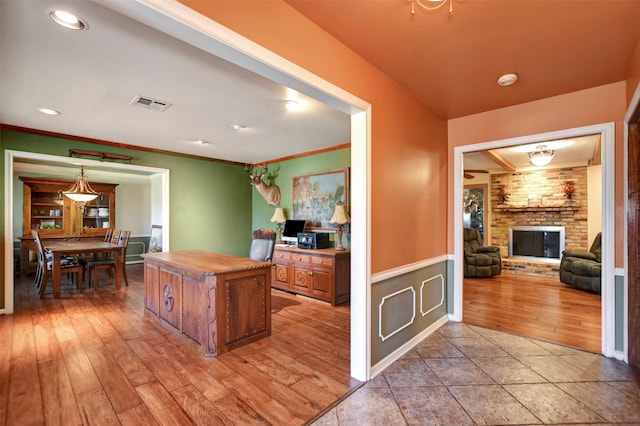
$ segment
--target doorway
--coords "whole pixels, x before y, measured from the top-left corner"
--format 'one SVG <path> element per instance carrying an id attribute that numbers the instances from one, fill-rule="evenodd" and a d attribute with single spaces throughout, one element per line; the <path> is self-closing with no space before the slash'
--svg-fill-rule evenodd
<path id="1" fill-rule="evenodd" d="M 602 340 L 601 352 L 605 355 L 622 359 L 624 354 L 615 348 L 615 287 L 614 264 L 614 191 L 615 187 L 614 176 L 614 123 L 604 124 L 533 135 L 454 148 L 454 211 L 458 212 L 463 210 L 463 155 L 468 152 L 488 150 L 517 145 L 532 144 L 545 141 L 568 138 L 593 134 L 600 134 L 602 146 L 602 224 L 601 228 L 603 236 L 602 243 Z M 463 281 L 462 220 L 457 220 L 454 225 L 454 258 L 456 267 L 454 277 L 454 309 L 453 318 L 458 321 L 462 321 L 463 297 Z"/>

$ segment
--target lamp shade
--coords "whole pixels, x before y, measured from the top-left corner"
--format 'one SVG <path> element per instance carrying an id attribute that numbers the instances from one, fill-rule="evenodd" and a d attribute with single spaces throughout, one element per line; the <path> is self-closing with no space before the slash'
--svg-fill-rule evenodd
<path id="1" fill-rule="evenodd" d="M 77 177 L 76 182 L 68 190 L 63 192 L 64 195 L 73 200 L 79 202 L 85 202 L 90 201 L 98 197 L 100 193 L 95 191 L 89 184 L 86 177 L 83 166 L 81 166 L 81 170 Z"/>
<path id="2" fill-rule="evenodd" d="M 277 207 L 275 210 L 273 215 L 271 219 L 271 222 L 283 223 L 286 222 L 286 216 L 282 207 Z"/>
<path id="3" fill-rule="evenodd" d="M 349 222 L 350 222 L 350 218 L 346 210 L 344 205 L 336 205 L 335 208 L 333 215 L 330 220 L 330 223 L 335 224 L 345 224 Z"/>

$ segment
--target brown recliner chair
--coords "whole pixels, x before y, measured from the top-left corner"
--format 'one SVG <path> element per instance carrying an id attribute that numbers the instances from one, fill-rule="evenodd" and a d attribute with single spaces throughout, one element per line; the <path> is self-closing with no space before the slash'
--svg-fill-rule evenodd
<path id="1" fill-rule="evenodd" d="M 480 233 L 477 229 L 471 228 L 464 228 L 463 232 L 464 242 L 464 277 L 470 278 L 483 277 L 489 277 L 501 274 L 501 261 L 500 248 L 496 246 L 483 246 Z"/>
<path id="2" fill-rule="evenodd" d="M 560 280 L 564 283 L 577 288 L 601 294 L 601 233 L 598 233 L 595 238 L 589 251 L 578 249 L 571 249 L 563 251 L 560 267 Z"/>

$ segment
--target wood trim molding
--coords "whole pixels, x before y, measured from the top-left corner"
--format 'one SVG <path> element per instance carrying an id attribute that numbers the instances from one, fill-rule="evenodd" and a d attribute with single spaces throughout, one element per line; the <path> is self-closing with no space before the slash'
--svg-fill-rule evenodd
<path id="1" fill-rule="evenodd" d="M 351 142 L 346 143 L 342 144 L 311 151 L 306 152 L 293 155 L 289 156 L 282 157 L 266 161 L 267 162 L 261 162 L 258 164 L 266 164 L 266 165 L 285 161 L 314 155 L 322 153 L 330 152 L 351 147 Z"/>

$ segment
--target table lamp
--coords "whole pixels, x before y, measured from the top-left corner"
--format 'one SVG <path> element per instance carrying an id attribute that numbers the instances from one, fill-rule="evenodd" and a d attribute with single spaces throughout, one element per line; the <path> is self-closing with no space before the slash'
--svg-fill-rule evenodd
<path id="1" fill-rule="evenodd" d="M 350 218 L 346 210 L 344 205 L 340 204 L 336 204 L 335 209 L 333 215 L 330 220 L 330 223 L 334 224 L 338 224 L 338 246 L 335 250 L 340 251 L 345 250 L 342 243 L 342 239 L 343 225 L 350 222 Z"/>
<path id="2" fill-rule="evenodd" d="M 282 223 L 286 222 L 286 216 L 282 207 L 276 207 L 276 208 L 273 215 L 271 219 L 271 222 L 277 222 L 277 238 L 276 243 L 278 244 L 282 244 Z"/>

